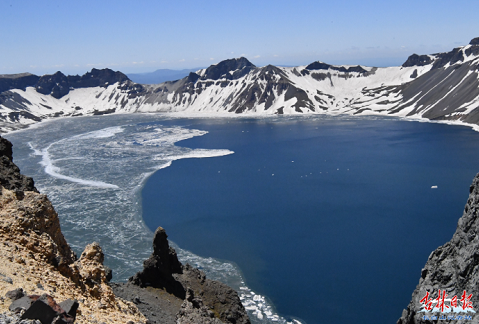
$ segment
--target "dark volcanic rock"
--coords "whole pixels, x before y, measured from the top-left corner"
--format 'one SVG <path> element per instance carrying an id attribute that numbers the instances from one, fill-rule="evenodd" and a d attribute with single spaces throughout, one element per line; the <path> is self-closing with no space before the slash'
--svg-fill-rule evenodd
<path id="1" fill-rule="evenodd" d="M 199 75 L 193 72 L 190 72 L 188 76 L 187 77 L 187 82 L 195 83 L 200 77 Z"/>
<path id="2" fill-rule="evenodd" d="M 471 54 L 475 56 L 479 55 L 479 46 L 477 45 L 473 46 L 472 46 L 466 49 L 465 52 L 466 56 L 470 56 Z"/>
<path id="3" fill-rule="evenodd" d="M 16 190 L 20 192 L 27 191 L 31 191 L 38 192 L 34 185 L 34 181 L 31 177 L 27 177 L 21 174 L 19 169 L 12 161 L 12 144 L 7 140 L 1 137 L 0 138 L 0 185 L 7 189 L 12 190 Z"/>
<path id="4" fill-rule="evenodd" d="M 202 299 L 194 296 L 194 291 L 188 288 L 186 297 L 182 305 L 180 310 L 177 315 L 177 324 L 188 324 L 192 323 L 213 324 L 219 324 L 223 323 L 218 319 L 214 317 L 214 313 L 205 306 Z"/>
<path id="5" fill-rule="evenodd" d="M 110 69 L 92 69 L 91 71 L 81 76 L 68 76 L 69 85 L 74 88 L 82 88 L 102 86 L 103 87 L 119 82 L 130 81 L 128 77 L 124 74 L 120 72 L 116 72 Z"/>
<path id="6" fill-rule="evenodd" d="M 129 282 L 127 283 L 111 283 L 110 285 L 115 295 L 128 301 L 134 302 L 137 307 L 144 316 L 148 319 L 150 323 L 167 324 L 176 324 L 176 315 L 179 311 L 183 302 L 182 299 L 166 292 L 165 290 L 151 287 L 142 288 Z"/>
<path id="7" fill-rule="evenodd" d="M 224 284 L 219 282 L 207 279 L 204 273 L 199 270 L 188 265 L 184 266 L 178 261 L 175 250 L 169 246 L 166 233 L 164 229 L 159 227 L 155 232 L 153 244 L 153 252 L 149 259 L 144 262 L 144 269 L 129 279 L 130 283 L 143 287 L 162 289 L 184 301 L 187 296 L 187 292 L 190 288 L 196 297 L 201 298 L 202 303 L 214 313 L 218 319 L 225 323 L 245 324 L 250 323 L 249 319 L 236 291 Z"/>
<path id="8" fill-rule="evenodd" d="M 9 160 L 13 161 L 13 156 L 12 143 L 6 139 L 0 136 L 0 156 L 6 156 Z"/>
<path id="9" fill-rule="evenodd" d="M 335 66 L 331 65 L 321 62 L 317 61 L 310 64 L 302 71 L 301 72 L 303 75 L 307 73 L 305 70 L 327 70 L 329 69 L 336 70 L 340 72 L 344 72 L 346 73 L 350 72 L 367 73 L 367 71 L 360 66 L 355 66 L 346 68 L 343 66 Z"/>
<path id="10" fill-rule="evenodd" d="M 43 324 L 47 324 L 51 323 L 55 318 L 58 314 L 48 305 L 39 299 L 32 303 L 31 305 L 25 312 L 21 317 L 21 319 L 35 319 L 39 320 Z"/>
<path id="11" fill-rule="evenodd" d="M 459 219 L 456 231 L 451 240 L 431 253 L 425 266 L 421 271 L 419 283 L 413 293 L 411 301 L 399 320 L 397 324 L 425 323 L 421 318 L 425 313 L 417 313 L 421 308 L 420 300 L 429 292 L 432 300 L 438 297 L 438 290 L 446 290 L 449 298 L 458 295 L 458 306 L 463 291 L 467 291 L 467 295 L 472 294 L 471 302 L 476 312 L 479 305 L 479 188 L 479 174 L 477 174 L 470 188 L 470 194 L 465 207 L 462 217 Z M 452 320 L 447 323 L 463 323 L 463 321 Z"/>
<path id="12" fill-rule="evenodd" d="M 456 48 L 449 52 L 435 54 L 436 58 L 436 60 L 433 65 L 433 68 L 439 68 L 444 67 L 447 63 L 451 64 L 451 65 L 460 61 L 464 61 L 464 57 L 463 52 L 461 48 Z"/>
<path id="13" fill-rule="evenodd" d="M 67 94 L 68 94 L 70 89 L 68 79 L 64 74 L 59 71 L 52 75 L 45 75 L 41 77 L 35 86 L 37 92 L 41 93 L 46 95 L 51 94 L 53 97 L 58 99 Z"/>
<path id="14" fill-rule="evenodd" d="M 411 54 L 413 55 L 409 56 L 405 63 L 403 63 L 402 67 L 422 66 L 430 64 L 432 61 L 432 59 L 427 55 L 423 55 Z"/>
<path id="15" fill-rule="evenodd" d="M 38 320 L 43 324 L 48 324 L 53 323 L 57 324 L 64 323 L 73 323 L 76 316 L 76 311 L 78 308 L 78 301 L 65 300 L 60 306 L 51 296 L 44 294 L 40 296 L 36 295 L 25 296 L 15 300 L 11 304 L 9 308 L 12 311 L 19 312 L 24 309 L 21 319 L 27 319 Z M 61 307 L 61 305 L 66 307 L 67 311 Z"/>
<path id="16" fill-rule="evenodd" d="M 327 70 L 331 67 L 332 67 L 331 65 L 321 62 L 317 61 L 312 63 L 305 67 L 307 68 L 304 69 L 311 70 Z"/>
<path id="17" fill-rule="evenodd" d="M 183 267 L 183 274 L 177 276 L 177 280 L 181 282 L 184 287 L 192 289 L 194 295 L 202 299 L 202 302 L 216 313 L 220 320 L 226 323 L 249 323 L 249 320 L 238 296 L 237 292 L 225 284 L 213 280 L 207 279 L 203 272 L 187 264 L 187 265 Z"/>
<path id="18" fill-rule="evenodd" d="M 479 37 L 475 37 L 477 38 L 472 39 L 469 44 L 472 45 L 479 45 Z"/>
<path id="19" fill-rule="evenodd" d="M 20 89 L 24 90 L 28 87 L 34 86 L 38 81 L 40 77 L 32 74 L 26 73 L 21 74 L 9 75 L 0 75 L 0 93 L 13 89 Z"/>
<path id="20" fill-rule="evenodd" d="M 222 61 L 220 63 L 211 66 L 207 68 L 203 77 L 201 78 L 204 80 L 208 79 L 217 80 L 223 78 L 231 80 L 240 78 L 248 73 L 256 66 L 250 62 L 246 58 L 242 57 L 237 59 L 230 59 Z"/>
<path id="21" fill-rule="evenodd" d="M 186 291 L 183 287 L 173 276 L 174 273 L 182 273 L 182 268 L 181 264 L 178 260 L 175 250 L 169 246 L 166 233 L 163 228 L 159 227 L 155 233 L 153 244 L 153 248 L 154 250 L 150 258 L 144 261 L 144 267 L 143 271 L 139 272 L 129 279 L 130 281 L 135 284 L 142 287 L 151 286 L 157 288 L 163 288 L 170 293 L 183 299 L 184 299 Z"/>
<path id="22" fill-rule="evenodd" d="M 58 99 L 69 93 L 70 89 L 77 88 L 98 87 L 96 86 L 106 87 L 117 82 L 123 82 L 130 81 L 126 75 L 120 72 L 115 72 L 109 69 L 92 69 L 91 71 L 81 76 L 65 76 L 62 72 L 57 72 L 52 75 L 45 75 L 41 77 L 35 85 L 36 91 L 42 94 L 48 95 L 49 94 Z M 135 91 L 142 91 L 143 87 L 140 85 L 136 85 Z"/>

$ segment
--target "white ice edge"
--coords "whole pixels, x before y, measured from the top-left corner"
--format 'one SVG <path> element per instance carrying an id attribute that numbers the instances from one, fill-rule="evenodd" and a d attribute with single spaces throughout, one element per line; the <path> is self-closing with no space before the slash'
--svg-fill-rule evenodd
<path id="1" fill-rule="evenodd" d="M 100 181 L 96 181 L 88 180 L 66 176 L 62 174 L 58 173 L 60 169 L 54 165 L 50 157 L 48 150 L 55 142 L 51 144 L 46 148 L 40 151 L 34 148 L 30 142 L 28 144 L 34 152 L 34 154 L 42 157 L 42 161 L 40 163 L 44 168 L 45 172 L 53 177 L 89 186 L 103 188 L 118 189 L 118 186 Z"/>

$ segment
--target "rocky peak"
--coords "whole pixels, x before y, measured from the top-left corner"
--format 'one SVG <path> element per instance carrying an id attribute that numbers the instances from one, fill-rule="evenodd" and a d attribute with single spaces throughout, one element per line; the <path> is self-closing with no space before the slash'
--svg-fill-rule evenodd
<path id="1" fill-rule="evenodd" d="M 46 95 L 51 94 L 53 97 L 58 99 L 65 95 L 69 93 L 69 85 L 68 78 L 61 72 L 59 71 L 52 75 L 45 75 L 40 78 L 35 86 L 36 91 L 42 94 Z"/>
<path id="2" fill-rule="evenodd" d="M 156 288 L 164 288 L 171 293 L 182 296 L 184 299 L 185 292 L 182 286 L 173 278 L 173 274 L 182 273 L 182 266 L 177 257 L 176 251 L 169 246 L 166 233 L 162 227 L 159 227 L 155 232 L 153 243 L 153 252 L 149 258 L 144 261 L 144 267 L 143 271 L 139 272 L 129 279 L 130 281 L 137 285 L 144 287 L 150 285 Z"/>
<path id="3" fill-rule="evenodd" d="M 308 70 L 327 70 L 332 66 L 323 62 L 317 61 L 308 65 L 305 69 Z"/>
<path id="4" fill-rule="evenodd" d="M 93 69 L 85 74 L 81 76 L 68 76 L 69 82 L 71 87 L 76 88 L 81 88 L 101 86 L 104 87 L 119 82 L 131 81 L 126 75 L 120 72 L 116 72 L 110 69 Z"/>
<path id="5" fill-rule="evenodd" d="M 191 71 L 187 77 L 186 82 L 189 82 L 194 83 L 201 77 L 196 73 L 192 72 Z"/>
<path id="6" fill-rule="evenodd" d="M 256 67 L 256 66 L 246 59 L 246 58 L 242 57 L 241 58 L 231 59 L 225 60 L 215 65 L 213 65 L 207 68 L 202 78 L 204 80 L 208 79 L 217 80 L 223 78 L 229 79 L 230 80 L 239 78 L 245 75 L 250 71 Z"/>
<path id="7" fill-rule="evenodd" d="M 142 287 L 150 287 L 158 289 L 163 289 L 184 301 L 183 311 L 178 314 L 177 323 L 192 323 L 193 318 L 206 318 L 211 319 L 213 323 L 250 324 L 250 321 L 236 291 L 224 284 L 219 282 L 207 279 L 204 273 L 188 264 L 183 266 L 178 260 L 175 250 L 169 246 L 165 230 L 160 226 L 155 232 L 153 243 L 153 253 L 144 263 L 144 267 L 143 271 L 139 272 L 129 279 L 130 283 Z M 212 310 L 213 312 L 204 311 L 208 309 Z M 214 313 L 216 320 L 211 317 Z"/>
<path id="8" fill-rule="evenodd" d="M 479 45 L 479 37 L 475 37 L 477 38 L 473 38 L 470 42 L 469 44 L 472 45 Z"/>
<path id="9" fill-rule="evenodd" d="M 429 55 L 423 55 L 411 54 L 413 55 L 409 56 L 405 63 L 401 66 L 403 67 L 422 66 L 430 64 L 433 60 L 431 59 Z"/>
<path id="10" fill-rule="evenodd" d="M 77 75 L 73 76 L 65 76 L 62 72 L 57 72 L 52 75 L 43 75 L 38 81 L 35 86 L 37 92 L 47 95 L 49 94 L 58 99 L 69 93 L 71 88 L 80 88 L 95 87 L 99 86 L 104 87 L 118 82 L 122 83 L 130 80 L 126 75 L 120 72 L 115 72 L 110 69 L 94 69 L 81 76 Z"/>
<path id="11" fill-rule="evenodd" d="M 464 57 L 462 48 L 458 47 L 449 52 L 435 54 L 436 58 L 436 59 L 433 65 L 433 68 L 439 68 L 443 67 L 448 64 L 454 64 L 460 61 L 464 61 Z"/>

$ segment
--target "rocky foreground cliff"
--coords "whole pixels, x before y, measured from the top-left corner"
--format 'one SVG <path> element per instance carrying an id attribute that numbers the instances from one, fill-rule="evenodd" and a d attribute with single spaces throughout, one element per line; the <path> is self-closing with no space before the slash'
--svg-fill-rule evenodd
<path id="1" fill-rule="evenodd" d="M 71 249 L 62 234 L 58 216 L 48 198 L 37 191 L 31 178 L 21 175 L 12 158 L 12 144 L 0 137 L 0 313 L 7 314 L 15 309 L 9 309 L 14 299 L 25 296 L 41 296 L 46 294 L 59 303 L 69 299 L 80 304 L 75 314 L 77 323 L 99 323 L 112 321 L 120 323 L 132 322 L 137 323 L 145 323 L 146 319 L 138 310 L 134 304 L 116 297 L 108 284 L 108 275 L 103 263 L 104 255 L 99 245 L 94 243 L 87 246 L 79 259 Z M 8 295 L 12 290 L 18 293 Z"/>
<path id="2" fill-rule="evenodd" d="M 218 324 L 225 323 L 249 324 L 249 320 L 236 292 L 224 284 L 206 279 L 202 272 L 187 265 L 183 266 L 177 259 L 175 251 L 169 247 L 165 231 L 161 227 L 155 234 L 153 255 L 145 262 L 145 269 L 132 277 L 129 284 L 110 284 L 111 272 L 103 265 L 104 255 L 100 246 L 96 243 L 89 244 L 78 258 L 67 243 L 61 231 L 59 218 L 48 198 L 38 192 L 32 179 L 21 174 L 17 166 L 13 163 L 11 143 L 0 136 L 0 323 L 16 323 L 22 318 L 40 320 L 41 324 L 60 323 L 210 323 Z"/>
<path id="3" fill-rule="evenodd" d="M 431 253 L 426 264 L 422 270 L 418 285 L 413 293 L 411 302 L 403 312 L 397 324 L 411 324 L 444 322 L 447 318 L 447 323 L 477 323 L 479 319 L 475 312 L 479 312 L 479 175 L 477 173 L 470 188 L 470 193 L 462 217 L 458 220 L 457 228 L 451 240 Z M 457 308 L 462 311 L 457 313 L 452 312 L 446 313 L 441 311 L 437 302 L 443 300 L 444 291 L 447 295 L 445 304 L 452 311 L 451 300 L 457 295 Z M 427 306 L 426 299 L 431 301 L 430 307 L 432 312 L 421 311 Z M 465 319 L 465 316 L 471 316 L 472 320 Z M 423 298 L 429 293 L 428 299 Z M 448 319 L 452 315 L 455 319 Z M 467 296 L 461 301 L 463 295 Z M 440 297 L 438 291 L 442 292 Z M 443 309 L 448 311 L 447 307 Z"/>

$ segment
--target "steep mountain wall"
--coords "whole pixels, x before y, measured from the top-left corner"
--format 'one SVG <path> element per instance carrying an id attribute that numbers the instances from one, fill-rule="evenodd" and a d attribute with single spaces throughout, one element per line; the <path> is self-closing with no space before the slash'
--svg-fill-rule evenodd
<path id="1" fill-rule="evenodd" d="M 426 55 L 412 54 L 402 66 L 383 68 L 359 66 L 336 66 L 317 61 L 305 66 L 287 68 L 274 66 L 256 67 L 245 58 L 230 59 L 195 72 L 180 80 L 154 85 L 141 85 L 133 82 L 120 72 L 114 72 L 108 69 L 92 71 L 82 76 L 65 76 L 61 72 L 40 77 L 29 75 L 0 75 L 0 131 L 4 132 L 23 127 L 42 120 L 62 116 L 78 116 L 117 113 L 150 112 L 180 112 L 192 114 L 301 114 L 305 113 L 362 115 L 369 114 L 456 122 L 479 125 L 479 41 L 473 39 L 468 45 L 456 48 L 449 52 Z"/>
<path id="2" fill-rule="evenodd" d="M 432 316 L 432 313 L 419 312 L 424 304 L 420 302 L 429 291 L 431 300 L 437 299 L 439 290 L 446 291 L 447 295 L 446 299 L 450 299 L 457 295 L 459 307 L 462 294 L 466 291 L 468 295 L 472 294 L 471 300 L 474 311 L 479 311 L 479 174 L 476 175 L 470 188 L 470 193 L 462 216 L 459 220 L 456 231 L 451 240 L 431 253 L 426 264 L 422 270 L 418 285 L 412 295 L 412 299 L 407 308 L 403 312 L 397 324 L 430 323 L 438 320 L 430 321 L 422 319 L 424 315 Z M 448 320 L 448 323 L 464 323 L 464 320 Z M 466 315 L 466 313 L 453 314 L 449 313 L 445 316 L 456 315 Z M 468 313 L 475 318 L 475 313 Z M 439 318 L 441 314 L 434 313 Z M 445 304 L 450 306 L 450 301 Z M 476 323 L 476 319 L 470 323 Z M 434 307 L 437 302 L 433 302 Z"/>

